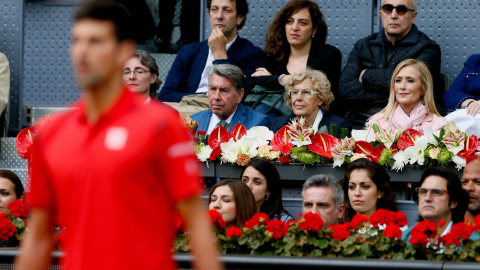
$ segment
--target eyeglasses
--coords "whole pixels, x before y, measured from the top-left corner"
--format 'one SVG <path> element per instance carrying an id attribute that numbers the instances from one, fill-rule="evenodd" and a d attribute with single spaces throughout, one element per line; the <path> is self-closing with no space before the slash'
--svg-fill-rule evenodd
<path id="1" fill-rule="evenodd" d="M 294 90 L 290 90 L 287 92 L 289 96 L 296 96 L 300 94 L 303 97 L 308 97 L 312 96 L 314 93 L 318 93 L 310 89 L 302 89 L 304 90 L 292 89 Z"/>
<path id="2" fill-rule="evenodd" d="M 415 190 L 417 193 L 419 197 L 423 197 L 427 196 L 428 192 L 431 192 L 431 196 L 434 197 L 440 197 L 444 194 L 448 194 L 448 191 L 443 189 L 437 189 L 433 188 L 433 189 L 420 188 L 416 188 Z"/>
<path id="3" fill-rule="evenodd" d="M 386 14 L 391 14 L 393 10 L 394 9 L 395 9 L 398 15 L 404 15 L 407 11 L 411 11 L 413 12 L 416 10 L 407 8 L 407 6 L 403 5 L 394 6 L 390 4 L 386 4 L 381 7 L 383 12 Z"/>
<path id="4" fill-rule="evenodd" d="M 139 69 L 131 70 L 133 71 L 128 70 L 124 70 L 122 73 L 122 76 L 126 77 L 130 76 L 131 73 L 133 73 L 135 77 L 137 76 L 141 76 L 148 72 L 150 72 L 150 71 L 143 69 L 137 68 Z"/>

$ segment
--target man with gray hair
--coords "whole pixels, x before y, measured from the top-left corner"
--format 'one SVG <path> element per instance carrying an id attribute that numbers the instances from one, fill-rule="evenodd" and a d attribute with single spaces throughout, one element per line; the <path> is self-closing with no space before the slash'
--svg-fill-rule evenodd
<path id="1" fill-rule="evenodd" d="M 344 195 L 342 188 L 332 175 L 314 175 L 307 179 L 303 185 L 302 193 L 303 201 L 303 214 L 310 212 L 320 215 L 324 222 L 325 227 L 326 226 L 337 224 L 343 217 L 345 212 Z"/>
<path id="2" fill-rule="evenodd" d="M 415 59 L 424 62 L 428 67 L 432 75 L 434 83 L 434 95 L 437 108 L 442 107 L 442 99 L 444 88 L 444 83 L 440 73 L 441 53 L 439 45 L 419 30 L 414 23 L 417 16 L 417 0 L 381 0 L 380 15 L 383 27 L 379 32 L 363 38 L 356 42 L 349 56 L 340 78 L 339 87 L 341 97 L 346 101 L 344 105 L 349 111 L 347 117 L 356 129 L 364 127 L 367 119 L 384 108 L 387 104 L 390 93 L 390 85 L 394 69 L 396 68 L 397 64 L 407 59 Z"/>
<path id="3" fill-rule="evenodd" d="M 209 84 L 207 93 L 209 109 L 195 114 L 191 116 L 192 120 L 198 120 L 198 131 L 206 131 L 208 136 L 220 123 L 224 126 L 230 124 L 228 128 L 229 132 L 236 124 L 241 123 L 248 129 L 254 126 L 265 126 L 270 127 L 270 121 L 269 117 L 253 110 L 241 104 L 240 103 L 244 95 L 245 79 L 244 75 L 241 69 L 235 65 L 225 64 L 219 64 L 211 67 L 208 74 L 209 80 Z"/>

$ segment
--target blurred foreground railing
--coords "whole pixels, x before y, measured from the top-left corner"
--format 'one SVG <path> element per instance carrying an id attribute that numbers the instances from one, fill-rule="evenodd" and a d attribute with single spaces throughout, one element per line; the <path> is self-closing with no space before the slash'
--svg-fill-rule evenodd
<path id="1" fill-rule="evenodd" d="M 382 269 L 390 270 L 397 269 L 406 269 L 410 270 L 417 269 L 440 270 L 476 270 L 480 269 L 480 263 L 457 263 L 426 261 L 388 260 L 363 259 L 354 259 L 322 258 L 302 257 L 257 256 L 235 255 L 224 255 L 219 258 L 225 265 L 227 269 L 261 269 L 265 270 L 270 269 L 333 269 L 337 270 L 346 269 L 369 269 L 367 270 Z M 15 269 L 13 263 L 16 256 L 20 254 L 19 249 L 0 249 L 0 269 L 4 270 L 9 269 Z M 188 254 L 176 254 L 172 256 L 181 269 L 191 268 L 192 256 Z M 63 256 L 63 252 L 52 252 L 54 262 L 48 269 L 61 269 L 58 264 L 58 260 Z"/>

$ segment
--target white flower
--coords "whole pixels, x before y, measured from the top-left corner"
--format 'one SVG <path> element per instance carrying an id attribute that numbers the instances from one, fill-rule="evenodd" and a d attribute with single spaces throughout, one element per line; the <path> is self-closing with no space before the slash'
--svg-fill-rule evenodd
<path id="1" fill-rule="evenodd" d="M 462 168 L 466 167 L 466 159 L 457 155 L 456 155 L 452 157 L 452 161 L 456 164 L 456 168 L 459 170 L 464 169 Z"/>
<path id="2" fill-rule="evenodd" d="M 376 141 L 383 143 L 389 150 L 391 146 L 394 142 L 397 134 L 394 128 L 393 127 L 386 130 L 385 130 L 381 128 L 378 130 L 381 132 L 377 132 L 375 133 L 376 139 Z"/>
<path id="3" fill-rule="evenodd" d="M 333 164 L 333 168 L 337 167 L 341 167 L 345 161 L 345 156 L 341 155 L 333 157 L 334 162 Z"/>
<path id="4" fill-rule="evenodd" d="M 369 142 L 372 141 L 369 135 L 369 130 L 352 130 L 351 135 L 352 133 L 352 138 L 356 141 L 365 141 Z"/>
<path id="5" fill-rule="evenodd" d="M 438 146 L 438 142 L 437 141 L 433 135 L 434 135 L 434 133 L 432 129 L 432 126 L 428 126 L 424 131 L 424 136 L 421 137 L 425 137 L 427 141 L 427 143 L 436 146 Z M 439 132 L 438 130 L 438 135 L 436 135 L 437 137 L 439 136 Z"/>
<path id="6" fill-rule="evenodd" d="M 210 157 L 210 156 L 213 151 L 213 149 L 208 145 L 200 145 L 199 148 L 198 152 L 196 154 L 197 158 L 202 162 L 206 162 Z"/>
<path id="7" fill-rule="evenodd" d="M 267 127 L 263 126 L 257 126 L 253 127 L 247 131 L 246 137 L 251 138 L 257 138 L 261 141 L 262 141 L 261 145 L 268 144 L 268 141 L 270 141 L 273 139 L 274 135 L 273 131 L 269 130 Z"/>
<path id="8" fill-rule="evenodd" d="M 221 156 L 222 160 L 231 163 L 236 163 L 238 156 L 241 152 L 241 148 L 239 144 L 237 144 L 234 140 L 234 138 L 230 138 L 229 142 L 223 143 L 220 146 L 220 147 L 222 151 Z"/>
<path id="9" fill-rule="evenodd" d="M 412 164 L 418 163 L 419 165 L 423 165 L 424 163 L 424 151 L 421 147 L 417 146 L 412 146 L 406 149 L 405 148 L 404 155 L 409 159 L 409 163 Z"/>
<path id="10" fill-rule="evenodd" d="M 403 170 L 404 166 L 408 161 L 408 159 L 404 152 L 400 150 L 393 156 L 393 158 L 395 161 L 393 167 L 392 165 L 392 170 L 397 170 L 395 171 Z"/>
<path id="11" fill-rule="evenodd" d="M 262 145 L 266 145 L 257 137 L 250 137 L 244 136 L 239 140 L 238 139 L 237 143 L 240 147 L 241 151 L 241 155 L 242 154 L 248 155 L 250 158 L 254 158 L 256 155 L 257 157 L 258 152 L 257 148 L 261 146 Z"/>

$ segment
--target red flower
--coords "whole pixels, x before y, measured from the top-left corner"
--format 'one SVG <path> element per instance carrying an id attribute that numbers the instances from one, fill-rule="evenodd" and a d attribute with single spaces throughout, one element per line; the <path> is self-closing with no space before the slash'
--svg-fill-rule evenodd
<path id="1" fill-rule="evenodd" d="M 418 136 L 419 137 L 420 137 L 424 135 L 422 132 L 412 129 L 406 129 L 399 138 L 397 142 L 397 146 L 403 151 L 405 151 L 405 149 L 411 146 L 414 146 L 414 142 Z"/>
<path id="2" fill-rule="evenodd" d="M 337 224 L 328 226 L 328 228 L 333 230 L 332 237 L 337 240 L 341 241 L 349 237 L 350 236 L 350 232 L 348 230 L 350 226 L 348 223 L 343 223 L 345 224 Z"/>
<path id="3" fill-rule="evenodd" d="M 412 228 L 411 233 L 411 237 L 409 241 L 411 244 L 418 245 L 425 247 L 429 241 L 428 238 L 433 238 L 438 234 L 436 222 L 425 220 L 419 223 L 414 227 Z"/>
<path id="4" fill-rule="evenodd" d="M 325 157 L 329 159 L 333 158 L 332 157 L 331 149 L 342 142 L 339 139 L 331 135 L 322 133 L 318 133 L 311 137 L 311 144 L 308 145 L 308 149 L 314 153 L 318 154 Z"/>
<path id="5" fill-rule="evenodd" d="M 213 161 L 214 159 L 215 161 L 217 157 L 220 156 L 221 152 L 221 148 L 216 148 L 218 149 L 213 150 L 211 154 L 209 159 Z"/>
<path id="6" fill-rule="evenodd" d="M 291 219 L 287 221 L 287 225 L 289 226 L 293 223 L 296 223 L 298 221 L 294 219 Z"/>
<path id="7" fill-rule="evenodd" d="M 173 213 L 173 217 L 174 231 L 175 233 L 179 232 L 177 233 L 183 234 L 185 231 L 185 226 L 182 214 L 176 211 Z"/>
<path id="8" fill-rule="evenodd" d="M 256 226 L 258 225 L 265 224 L 269 221 L 268 215 L 264 213 L 256 213 L 251 219 L 247 220 L 244 226 L 245 228 L 252 229 Z"/>
<path id="9" fill-rule="evenodd" d="M 351 222 L 350 223 L 350 227 L 353 229 L 357 230 L 359 225 L 365 222 L 367 222 L 369 221 L 366 215 L 362 214 L 356 214 L 353 218 Z"/>
<path id="10" fill-rule="evenodd" d="M 10 238 L 9 237 L 13 236 L 16 230 L 16 228 L 8 218 L 5 218 L 5 216 L 3 212 L 0 213 L 4 215 L 0 215 L 0 239 L 6 241 Z"/>
<path id="11" fill-rule="evenodd" d="M 197 131 L 197 132 L 199 136 L 203 136 L 206 135 L 207 131 Z"/>
<path id="12" fill-rule="evenodd" d="M 272 239 L 273 237 L 276 241 L 277 240 L 284 237 L 287 233 L 288 231 L 288 227 L 284 221 L 280 220 L 269 220 L 266 226 L 266 232 L 271 233 L 272 233 Z"/>
<path id="13" fill-rule="evenodd" d="M 470 155 L 474 153 L 477 149 L 479 145 L 479 141 L 477 136 L 473 135 L 466 138 L 468 139 L 466 140 L 464 145 L 464 149 L 457 153 L 459 154 L 456 155 L 466 158 Z"/>
<path id="14" fill-rule="evenodd" d="M 227 229 L 226 234 L 226 236 L 231 237 L 235 237 L 239 238 L 243 236 L 243 234 L 241 230 L 241 229 L 238 228 L 234 226 L 231 226 L 231 227 Z"/>
<path id="15" fill-rule="evenodd" d="M 369 160 L 374 162 L 378 162 L 382 152 L 386 147 L 384 145 L 380 145 L 380 146 L 375 148 L 374 146 L 369 143 L 365 141 L 357 141 L 355 144 L 355 152 L 360 154 L 364 154 Z"/>
<path id="16" fill-rule="evenodd" d="M 13 216 L 16 218 L 23 216 L 25 211 L 24 203 L 20 200 L 18 199 L 13 201 L 7 206 L 10 211 L 11 211 Z M 28 205 L 27 207 L 29 208 Z"/>
<path id="17" fill-rule="evenodd" d="M 445 225 L 445 221 L 443 219 L 439 221 L 438 225 L 439 227 L 443 227 Z"/>
<path id="18" fill-rule="evenodd" d="M 398 239 L 402 237 L 402 232 L 400 228 L 397 224 L 390 223 L 389 225 L 388 223 L 384 231 L 383 229 L 383 231 L 384 235 L 390 238 L 396 238 Z"/>
<path id="19" fill-rule="evenodd" d="M 292 162 L 291 159 L 287 158 L 289 157 L 284 156 L 280 156 L 280 162 L 283 164 L 288 164 Z"/>
<path id="20" fill-rule="evenodd" d="M 243 124 L 239 123 L 238 124 L 234 126 L 231 130 L 229 134 L 230 138 L 234 138 L 235 141 L 237 141 L 242 137 L 247 134 L 247 130 L 246 128 Z"/>
<path id="21" fill-rule="evenodd" d="M 318 231 L 323 228 L 324 224 L 324 223 L 322 219 L 318 214 L 310 212 L 309 212 L 305 214 L 303 218 L 299 220 L 298 227 L 306 232 L 311 231 L 309 232 L 314 232 Z"/>
<path id="22" fill-rule="evenodd" d="M 220 148 L 221 143 L 225 143 L 229 141 L 230 138 L 228 130 L 224 127 L 223 126 L 219 126 L 212 131 L 208 139 L 208 144 L 211 148 L 215 150 L 215 149 Z"/>
<path id="23" fill-rule="evenodd" d="M 218 211 L 214 209 L 208 211 L 208 214 L 213 225 L 218 229 L 225 229 L 226 225 L 226 223 L 220 213 L 216 212 Z"/>
<path id="24" fill-rule="evenodd" d="M 275 151 L 281 151 L 283 155 L 288 155 L 293 147 L 294 146 L 290 141 L 289 136 L 287 132 L 290 128 L 288 126 L 284 126 L 279 130 L 277 132 L 274 136 L 270 144 L 272 146 L 272 150 Z"/>
<path id="25" fill-rule="evenodd" d="M 475 218 L 475 231 L 479 232 L 480 234 L 480 214 L 478 214 Z"/>
<path id="26" fill-rule="evenodd" d="M 454 225 L 452 227 L 449 233 L 441 237 L 440 236 L 439 242 L 443 243 L 446 245 L 454 244 L 458 246 L 462 246 L 461 245 L 462 240 L 465 240 L 469 238 L 473 232 L 474 228 L 474 226 L 470 226 L 462 222 Z"/>
<path id="27" fill-rule="evenodd" d="M 26 128 L 19 132 L 16 138 L 15 144 L 17 152 L 20 156 L 20 157 L 24 159 L 28 159 L 30 156 L 31 147 L 33 144 L 33 139 L 36 134 L 38 130 L 38 128 L 34 126 L 31 126 Z"/>
<path id="28" fill-rule="evenodd" d="M 406 217 L 404 213 L 400 212 L 395 212 L 380 208 L 371 215 L 369 220 L 370 220 L 371 225 L 375 227 L 376 228 L 378 228 L 378 225 L 382 225 L 395 224 L 401 227 L 405 226 L 408 222 Z"/>

